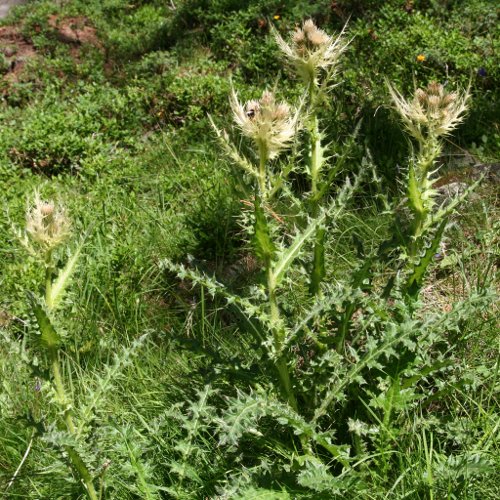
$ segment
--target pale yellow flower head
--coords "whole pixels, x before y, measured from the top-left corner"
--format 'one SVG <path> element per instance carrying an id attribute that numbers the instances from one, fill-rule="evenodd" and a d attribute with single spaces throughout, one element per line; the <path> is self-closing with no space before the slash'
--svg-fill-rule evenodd
<path id="1" fill-rule="evenodd" d="M 293 34 L 290 43 L 287 43 L 278 32 L 275 32 L 275 37 L 278 44 L 281 49 L 295 67 L 300 76 L 302 77 L 306 84 L 318 84 L 318 75 L 321 70 L 327 70 L 334 69 L 342 53 L 346 50 L 348 43 L 344 37 L 344 30 L 336 37 L 332 37 L 316 26 L 312 20 L 306 20 L 301 29 L 297 28 Z"/>
<path id="2" fill-rule="evenodd" d="M 37 192 L 31 205 L 28 206 L 26 216 L 26 232 L 30 239 L 41 247 L 45 251 L 50 251 L 58 246 L 67 239 L 70 233 L 70 222 L 65 213 L 63 207 L 57 207 L 53 201 L 43 201 L 40 197 L 39 193 Z"/>
<path id="3" fill-rule="evenodd" d="M 235 122 L 245 136 L 254 141 L 260 153 L 264 153 L 266 159 L 272 159 L 289 146 L 297 132 L 299 120 L 299 115 L 297 111 L 293 112 L 288 104 L 276 102 L 274 94 L 265 90 L 260 99 L 248 101 L 244 105 L 240 103 L 234 90 L 232 91 L 230 102 Z"/>
<path id="4" fill-rule="evenodd" d="M 417 88 L 412 100 L 407 100 L 388 83 L 388 87 L 396 109 L 400 115 L 406 128 L 417 140 L 422 141 L 428 133 L 436 138 L 447 135 L 462 122 L 470 95 L 467 91 L 462 93 L 456 92 L 447 92 L 442 85 L 436 82 L 431 82 L 425 89 Z"/>

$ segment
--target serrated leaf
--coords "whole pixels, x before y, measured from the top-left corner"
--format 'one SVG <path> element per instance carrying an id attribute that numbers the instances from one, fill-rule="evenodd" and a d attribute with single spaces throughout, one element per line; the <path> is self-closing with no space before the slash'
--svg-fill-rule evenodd
<path id="1" fill-rule="evenodd" d="M 32 310 L 36 318 L 40 331 L 40 336 L 38 337 L 38 341 L 42 347 L 48 350 L 57 349 L 61 342 L 61 338 L 53 326 L 47 314 L 35 295 L 28 291 L 28 297 L 31 304 Z"/>
<path id="2" fill-rule="evenodd" d="M 67 262 L 64 268 L 59 273 L 51 288 L 49 296 L 47 298 L 47 305 L 50 310 L 56 309 L 60 303 L 69 284 L 72 276 L 76 268 L 77 263 L 81 253 L 81 245 Z"/>
<path id="3" fill-rule="evenodd" d="M 314 295 L 318 293 L 320 288 L 320 285 L 326 275 L 325 262 L 325 228 L 319 227 L 316 233 L 313 261 L 313 268 L 311 274 L 311 279 L 309 289 L 310 293 Z"/>
<path id="4" fill-rule="evenodd" d="M 331 493 L 338 492 L 338 484 L 336 480 L 332 475 L 328 467 L 315 456 L 307 455 L 306 456 L 298 457 L 298 461 L 301 466 L 301 470 L 297 477 L 297 482 L 302 486 L 318 492 L 318 493 L 326 491 Z"/>
<path id="5" fill-rule="evenodd" d="M 325 214 L 322 215 L 312 222 L 311 222 L 306 230 L 297 234 L 292 243 L 281 255 L 281 257 L 274 267 L 273 270 L 273 276 L 276 284 L 279 284 L 284 275 L 300 252 L 303 246 L 315 233 L 317 228 L 325 219 Z"/>
<path id="6" fill-rule="evenodd" d="M 233 498 L 240 500 L 290 500 L 291 498 L 289 494 L 285 491 L 278 491 L 267 489 L 250 486 L 244 489 L 240 489 Z"/>
<path id="7" fill-rule="evenodd" d="M 269 226 L 264 211 L 262 207 L 260 198 L 256 194 L 255 203 L 255 210 L 254 243 L 257 256 L 264 260 L 272 258 L 276 250 L 275 246 L 271 239 L 269 231 Z"/>
<path id="8" fill-rule="evenodd" d="M 168 463 L 171 472 L 177 474 L 181 478 L 187 478 L 192 481 L 198 484 L 203 484 L 203 480 L 199 475 L 194 467 L 190 465 L 185 462 L 172 461 Z"/>
<path id="9" fill-rule="evenodd" d="M 414 165 L 411 162 L 409 166 L 408 181 L 408 199 L 410 207 L 413 211 L 418 213 L 423 214 L 425 210 L 424 205 L 424 201 L 422 197 L 422 194 L 419 188 L 419 184 L 417 179 Z"/>
<path id="10" fill-rule="evenodd" d="M 460 204 L 476 189 L 483 179 L 484 177 L 482 176 L 468 188 L 459 196 L 458 196 L 445 206 L 441 206 L 425 223 L 422 230 L 424 233 L 441 221 L 441 220 L 446 219 L 451 215 L 456 207 Z"/>
<path id="11" fill-rule="evenodd" d="M 413 297 L 418 291 L 422 283 L 423 278 L 438 249 L 447 223 L 447 219 L 444 219 L 438 228 L 430 244 L 426 249 L 424 254 L 413 268 L 407 282 L 406 288 Z"/>

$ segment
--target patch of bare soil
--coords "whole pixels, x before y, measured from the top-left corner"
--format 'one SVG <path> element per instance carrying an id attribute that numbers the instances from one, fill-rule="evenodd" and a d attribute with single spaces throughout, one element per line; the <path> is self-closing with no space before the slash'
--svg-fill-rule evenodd
<path id="1" fill-rule="evenodd" d="M 78 45 L 85 44 L 90 44 L 98 47 L 102 46 L 96 34 L 96 29 L 92 26 L 90 24 L 88 19 L 82 16 L 78 17 L 71 17 L 61 18 L 56 15 L 51 15 L 48 20 L 48 23 L 55 31 L 56 36 L 61 42 L 65 43 Z"/>
<path id="2" fill-rule="evenodd" d="M 0 53 L 4 62 L 0 68 L 0 82 L 4 82 L 3 89 L 0 93 L 6 94 L 11 84 L 20 81 L 23 69 L 27 61 L 37 56 L 36 50 L 32 43 L 22 35 L 20 29 L 15 26 L 0 27 Z M 56 15 L 51 15 L 48 19 L 48 23 L 56 38 L 61 42 L 69 45 L 71 55 L 76 63 L 80 63 L 80 48 L 84 45 L 91 45 L 102 50 L 102 45 L 97 35 L 96 30 L 85 17 L 75 17 L 61 18 Z"/>
<path id="3" fill-rule="evenodd" d="M 25 39 L 16 26 L 4 26 L 0 28 L 0 52 L 5 60 L 5 66 L 3 69 L 4 74 L 3 79 L 9 83 L 13 83 L 17 81 L 19 76 L 26 61 L 37 54 L 32 43 Z"/>

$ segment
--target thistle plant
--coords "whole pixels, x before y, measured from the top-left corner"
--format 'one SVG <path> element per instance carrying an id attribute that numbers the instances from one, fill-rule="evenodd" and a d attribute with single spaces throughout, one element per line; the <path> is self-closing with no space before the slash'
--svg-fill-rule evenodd
<path id="1" fill-rule="evenodd" d="M 241 103 L 234 90 L 229 98 L 236 128 L 251 144 L 252 155 L 243 155 L 231 140 L 229 134 L 212 124 L 225 152 L 238 168 L 237 181 L 247 182 L 252 192 L 244 204 L 253 208 L 241 215 L 243 229 L 249 234 L 263 271 L 257 283 L 235 292 L 215 278 L 193 268 L 164 259 L 161 265 L 204 290 L 226 300 L 228 308 L 249 320 L 240 328 L 253 336 L 238 344 L 243 332 L 231 340 L 231 359 L 207 351 L 216 377 L 226 368 L 234 379 L 222 412 L 210 401 L 216 393 L 207 386 L 195 408 L 203 409 L 203 432 L 218 439 L 217 448 L 237 452 L 239 463 L 245 463 L 246 437 L 253 436 L 252 461 L 257 485 L 277 473 L 276 484 L 295 484 L 315 491 L 312 495 L 329 497 L 343 493 L 364 498 L 369 490 L 360 478 L 374 465 L 384 478 L 390 476 L 405 414 L 416 401 L 433 401 L 429 386 L 438 387 L 452 363 L 445 333 L 461 322 L 484 297 L 472 297 L 469 312 L 466 301 L 449 315 L 426 313 L 418 299 L 409 304 L 407 288 L 420 283 L 434 253 L 434 243 L 421 255 L 420 250 L 431 233 L 438 242 L 456 201 L 433 211 L 432 166 L 441 149 L 440 139 L 458 125 L 464 111 L 467 97 L 457 94 L 448 95 L 436 83 L 417 95 L 413 105 L 393 91 L 405 125 L 421 147 L 411 166 L 409 203 L 425 205 L 419 212 L 410 204 L 416 215 L 412 226 L 415 256 L 409 283 L 404 273 L 392 273 L 394 237 L 375 246 L 356 234 L 356 227 L 349 226 L 358 247 L 346 273 L 327 283 L 325 279 L 325 232 L 339 221 L 361 179 L 359 174 L 352 186 L 348 180 L 327 203 L 327 194 L 340 163 L 328 170 L 324 131 L 320 130 L 320 109 L 341 55 L 347 46 L 342 34 L 335 40 L 308 20 L 293 36 L 289 45 L 278 34 L 276 39 L 306 85 L 307 105 L 294 110 L 266 90 L 260 99 Z M 296 197 L 287 181 L 289 163 L 279 159 L 303 139 L 296 133 L 302 127 L 307 129 L 310 194 L 304 198 Z M 196 441 L 193 431 L 199 423 L 186 430 L 186 445 L 179 446 L 180 468 L 175 461 L 171 469 L 180 476 L 181 488 Z M 293 219 L 279 210 L 290 200 L 294 205 Z M 230 498 L 243 486 L 236 481 L 226 489 Z M 373 165 L 365 156 L 361 164 L 360 173 L 369 172 Z M 312 256 L 313 270 L 305 269 Z M 249 498 L 257 495 L 256 491 L 248 489 Z M 379 183 L 379 178 L 373 170 L 373 182 Z M 257 456 L 260 445 L 266 451 Z M 281 428 L 287 432 L 272 433 Z"/>
<path id="2" fill-rule="evenodd" d="M 336 170 L 332 169 L 327 182 L 324 176 L 324 171 L 328 161 L 326 154 L 327 148 L 323 143 L 325 138 L 324 133 L 320 131 L 319 118 L 320 105 L 326 100 L 328 90 L 332 87 L 332 81 L 338 70 L 338 61 L 349 45 L 344 36 L 344 30 L 336 37 L 332 37 L 316 26 L 312 20 L 306 20 L 301 29 L 297 27 L 288 44 L 279 33 L 275 32 L 276 41 L 281 49 L 303 81 L 307 98 L 308 113 L 307 126 L 309 143 L 308 148 L 308 172 L 310 179 L 310 210 L 312 217 L 317 217 L 324 194 L 335 174 Z M 310 291 L 313 296 L 320 293 L 320 285 L 325 275 L 324 255 L 325 251 L 324 247 L 325 231 L 324 227 L 319 227 L 315 237 L 315 244 L 310 281 Z"/>
<path id="3" fill-rule="evenodd" d="M 233 295 L 220 283 L 195 271 L 189 271 L 183 266 L 176 265 L 166 260 L 165 264 L 183 278 L 187 278 L 205 287 L 212 293 L 219 293 L 235 304 L 253 321 L 257 319 L 260 325 L 259 333 L 261 344 L 266 350 L 267 356 L 279 382 L 281 396 L 294 411 L 300 411 L 295 386 L 291 372 L 295 363 L 295 356 L 290 350 L 292 342 L 296 341 L 295 325 L 291 325 L 284 311 L 285 302 L 282 298 L 283 286 L 294 272 L 299 276 L 304 274 L 298 258 L 307 258 L 305 250 L 308 243 L 315 240 L 319 228 L 326 227 L 326 221 L 335 220 L 344 209 L 353 191 L 358 186 L 359 177 L 353 185 L 347 181 L 334 201 L 327 206 L 318 206 L 313 215 L 308 214 L 306 204 L 294 198 L 286 182 L 288 171 L 277 160 L 278 156 L 298 141 L 298 131 L 302 125 L 301 115 L 305 110 L 300 106 L 294 110 L 287 103 L 277 101 L 273 93 L 265 91 L 260 99 L 241 103 L 233 90 L 230 100 L 235 125 L 251 143 L 256 161 L 242 156 L 230 141 L 227 133 L 220 130 L 212 123 L 224 149 L 245 174 L 249 174 L 253 195 L 251 221 L 245 228 L 253 239 L 253 247 L 263 266 L 264 283 L 262 287 L 254 289 L 249 299 Z M 287 220 L 276 217 L 273 207 L 291 197 L 304 221 L 304 229 L 294 226 L 289 233 Z M 317 303 L 312 307 L 316 311 Z"/>
<path id="4" fill-rule="evenodd" d="M 409 135 L 416 140 L 418 149 L 409 162 L 407 194 L 408 198 L 408 205 L 413 214 L 409 252 L 410 259 L 415 259 L 422 248 L 425 236 L 433 224 L 444 219 L 444 212 L 438 218 L 433 214 L 436 192 L 432 187 L 439 178 L 436 174 L 438 169 L 434 167 L 437 159 L 442 151 L 442 138 L 450 134 L 462 121 L 467 108 L 467 102 L 470 96 L 468 91 L 462 92 L 447 92 L 442 84 L 431 82 L 425 89 L 417 88 L 412 99 L 407 100 L 389 84 L 387 85 L 395 107 Z"/>
<path id="5" fill-rule="evenodd" d="M 267 292 L 271 330 L 273 339 L 273 351 L 280 353 L 282 348 L 285 333 L 277 299 L 277 288 L 278 284 L 275 259 L 276 255 L 276 247 L 271 238 L 271 229 L 266 207 L 271 198 L 271 193 L 275 191 L 272 184 L 273 178 L 269 173 L 268 162 L 277 156 L 290 145 L 295 136 L 299 126 L 299 112 L 292 113 L 289 105 L 283 102 L 278 103 L 272 92 L 264 91 L 260 100 L 252 100 L 242 105 L 233 90 L 230 101 L 235 123 L 240 129 L 242 133 L 252 141 L 258 158 L 258 169 L 255 176 L 257 180 L 254 190 L 254 238 L 257 254 L 263 261 L 267 284 Z M 276 365 L 282 389 L 287 400 L 293 408 L 297 410 L 297 402 L 293 392 L 286 357 L 280 356 L 276 360 Z"/>
<path id="6" fill-rule="evenodd" d="M 44 301 L 40 301 L 33 293 L 29 294 L 33 312 L 40 330 L 40 334 L 37 338 L 39 348 L 47 357 L 52 378 L 51 383 L 55 393 L 55 400 L 59 408 L 61 419 L 57 424 L 60 430 L 66 431 L 73 438 L 77 438 L 78 433 L 73 414 L 74 403 L 66 390 L 60 366 L 60 348 L 62 340 L 53 325 L 54 314 L 60 304 L 75 268 L 81 251 L 77 250 L 58 274 L 56 274 L 55 259 L 56 253 L 70 237 L 70 221 L 63 207 L 57 205 L 51 201 L 43 201 L 37 192 L 32 204 L 28 206 L 26 217 L 26 229 L 23 242 L 33 255 L 37 256 L 43 264 L 45 271 L 45 280 Z M 64 447 L 74 471 L 84 485 L 88 498 L 94 500 L 98 498 L 89 470 L 75 447 L 70 445 Z"/>

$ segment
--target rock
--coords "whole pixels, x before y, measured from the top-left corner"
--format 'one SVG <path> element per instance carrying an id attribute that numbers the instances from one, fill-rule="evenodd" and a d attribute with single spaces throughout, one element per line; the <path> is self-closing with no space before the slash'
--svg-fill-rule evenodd
<path id="1" fill-rule="evenodd" d="M 10 10 L 13 6 L 19 5 L 25 3 L 25 0 L 0 0 L 0 19 L 6 18 Z"/>
<path id="2" fill-rule="evenodd" d="M 441 186 L 437 189 L 438 195 L 439 193 L 440 198 L 450 200 L 455 198 L 463 194 L 468 188 L 468 184 L 464 182 L 460 182 L 451 182 L 447 184 Z"/>
<path id="3" fill-rule="evenodd" d="M 484 175 L 485 179 L 489 180 L 491 182 L 496 183 L 500 183 L 500 163 L 496 163 L 482 164 L 480 163 L 475 165 L 471 170 L 472 178 L 479 178 Z"/>
<path id="4" fill-rule="evenodd" d="M 3 53 L 5 57 L 9 57 L 9 58 L 13 56 L 17 53 L 17 48 L 13 46 L 9 46 L 2 49 L 2 53 Z"/>

